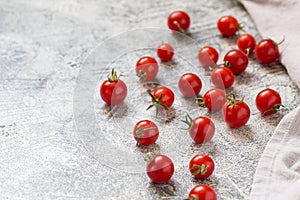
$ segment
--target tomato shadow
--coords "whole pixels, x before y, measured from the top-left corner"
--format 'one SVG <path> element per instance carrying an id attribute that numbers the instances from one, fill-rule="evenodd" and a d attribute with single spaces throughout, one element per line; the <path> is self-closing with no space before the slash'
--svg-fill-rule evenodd
<path id="1" fill-rule="evenodd" d="M 175 119 L 177 113 L 175 108 L 174 107 L 170 107 L 170 108 L 166 110 L 167 109 L 159 109 L 157 115 L 155 116 L 157 120 L 158 120 L 165 123 L 171 122 L 174 118 Z"/>
<path id="2" fill-rule="evenodd" d="M 192 182 L 196 184 L 204 184 L 209 185 L 213 187 L 216 187 L 218 184 L 218 180 L 213 173 L 211 176 L 205 179 L 197 179 L 192 177 L 191 179 L 191 183 Z"/>
<path id="3" fill-rule="evenodd" d="M 265 116 L 261 114 L 260 113 L 258 119 L 270 125 L 270 126 L 277 127 L 277 126 L 281 120 L 284 116 L 284 115 L 278 112 L 276 113 L 271 115 Z"/>
<path id="4" fill-rule="evenodd" d="M 156 154 L 160 154 L 160 146 L 158 144 L 154 143 L 155 144 L 152 144 L 148 146 L 141 145 L 137 146 L 136 145 L 136 150 L 134 151 L 138 151 L 142 154 L 146 154 L 151 152 L 152 153 Z"/>
<path id="5" fill-rule="evenodd" d="M 165 62 L 160 62 L 161 66 L 166 67 L 169 69 L 173 69 L 176 68 L 176 67 L 178 63 L 176 61 L 172 60 L 171 61 Z"/>
<path id="6" fill-rule="evenodd" d="M 250 142 L 254 140 L 256 134 L 249 125 L 246 125 L 239 128 L 231 128 L 227 126 L 226 134 L 230 135 L 231 136 L 240 141 L 245 142 Z"/>
<path id="7" fill-rule="evenodd" d="M 253 84 L 253 76 L 254 78 L 253 74 L 252 74 L 246 70 L 245 72 L 244 70 L 244 72 L 240 74 L 235 76 L 235 82 L 233 86 L 244 85 L 251 85 L 252 82 Z"/>
<path id="8" fill-rule="evenodd" d="M 120 103 L 121 104 L 110 106 L 112 105 L 104 105 L 103 108 L 105 112 L 106 116 L 107 115 L 109 119 L 112 118 L 122 118 L 127 116 L 128 114 L 128 109 L 129 111 L 128 105 L 124 102 Z"/>
<path id="9" fill-rule="evenodd" d="M 151 182 L 148 189 L 149 189 L 150 193 L 154 195 L 152 196 L 158 196 L 160 200 L 161 199 L 175 199 L 173 198 L 177 197 L 176 190 L 176 184 L 172 179 L 167 182 L 162 184 L 159 184 Z"/>
<path id="10" fill-rule="evenodd" d="M 205 149 L 205 152 L 206 154 L 215 156 L 218 152 L 218 145 L 214 140 L 213 142 L 213 137 L 212 140 L 204 144 L 198 144 L 194 142 L 190 145 L 191 149 L 191 151 L 198 152 L 203 152 L 203 149 Z"/>

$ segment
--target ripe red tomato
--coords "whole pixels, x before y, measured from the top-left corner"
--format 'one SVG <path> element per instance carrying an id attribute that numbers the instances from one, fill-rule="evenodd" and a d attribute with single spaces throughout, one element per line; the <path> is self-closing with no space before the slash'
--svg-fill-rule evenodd
<path id="1" fill-rule="evenodd" d="M 246 54 L 239 50 L 235 49 L 236 50 L 231 50 L 225 54 L 227 55 L 224 56 L 224 64 L 225 66 L 230 68 L 232 72 L 236 75 L 240 74 L 245 71 L 248 65 L 248 58 Z"/>
<path id="2" fill-rule="evenodd" d="M 136 74 L 140 79 L 145 80 L 150 80 L 154 79 L 158 72 L 158 64 L 156 60 L 152 57 L 148 56 L 143 56 L 137 61 L 136 66 Z"/>
<path id="3" fill-rule="evenodd" d="M 280 94 L 276 91 L 272 89 L 268 88 L 259 92 L 257 96 L 256 97 L 256 106 L 259 111 L 264 115 L 270 115 L 275 113 L 282 107 Z"/>
<path id="4" fill-rule="evenodd" d="M 254 51 L 256 59 L 262 64 L 270 64 L 277 60 L 279 57 L 280 56 L 278 46 L 273 40 L 269 39 L 263 39 L 257 44 Z"/>
<path id="5" fill-rule="evenodd" d="M 213 84 L 217 87 L 222 89 L 226 89 L 232 86 L 234 82 L 234 75 L 232 71 L 228 68 L 224 66 L 218 66 L 212 71 L 211 76 L 211 80 Z"/>
<path id="6" fill-rule="evenodd" d="M 134 128 L 133 133 L 134 137 L 137 142 L 137 145 L 143 145 L 147 146 L 153 144 L 158 139 L 159 135 L 159 131 L 157 125 L 153 122 L 149 120 L 142 120 L 138 122 L 137 122 Z"/>
<path id="7" fill-rule="evenodd" d="M 214 169 L 214 162 L 212 158 L 207 155 L 203 154 L 197 154 L 190 160 L 189 167 L 191 173 L 194 177 L 195 178 L 203 179 L 207 178 L 213 173 Z"/>
<path id="8" fill-rule="evenodd" d="M 220 18 L 219 19 L 217 23 L 217 26 L 219 30 L 223 36 L 228 37 L 235 35 L 237 31 L 241 29 L 241 25 L 239 25 L 238 21 L 235 17 L 231 16 L 223 16 Z"/>
<path id="9" fill-rule="evenodd" d="M 157 56 L 162 60 L 160 61 L 166 62 L 170 61 L 172 58 L 174 54 L 174 50 L 172 46 L 166 43 L 159 45 L 157 49 Z"/>
<path id="10" fill-rule="evenodd" d="M 188 14 L 186 12 L 182 11 L 173 11 L 168 17 L 168 25 L 169 29 L 180 32 L 185 33 L 188 28 L 189 28 L 190 22 L 190 18 Z"/>
<path id="11" fill-rule="evenodd" d="M 200 78 L 195 74 L 191 73 L 184 73 L 180 78 L 178 84 L 178 86 L 182 94 L 187 97 L 194 97 L 198 95 L 202 87 L 202 83 Z"/>
<path id="12" fill-rule="evenodd" d="M 188 130 L 191 138 L 193 139 L 195 143 L 202 144 L 203 144 L 211 140 L 214 135 L 215 130 L 215 126 L 213 122 L 210 118 L 202 116 L 196 117 L 198 118 L 192 119 L 188 114 L 185 118 L 185 120 L 181 120 L 188 125 L 188 128 L 185 130 Z"/>
<path id="13" fill-rule="evenodd" d="M 236 100 L 234 96 L 233 98 L 228 98 L 227 104 L 226 102 L 224 105 L 222 111 L 223 119 L 230 127 L 234 128 L 238 128 L 245 125 L 248 121 L 250 117 L 250 109 L 248 105 L 242 100 Z"/>
<path id="14" fill-rule="evenodd" d="M 214 88 L 209 90 L 204 94 L 203 98 L 199 98 L 197 99 L 199 107 L 207 107 L 209 111 L 213 111 L 212 112 L 216 111 L 221 110 L 223 106 L 227 101 L 226 97 L 226 93 L 222 90 L 218 88 Z"/>
<path id="15" fill-rule="evenodd" d="M 152 93 L 152 95 L 149 91 L 149 94 L 152 98 L 152 103 L 147 109 L 147 110 L 151 108 L 152 107 L 156 107 L 156 114 L 158 113 L 158 109 L 161 108 L 166 109 L 170 108 L 173 104 L 175 97 L 175 96 L 172 90 L 166 87 L 160 86 L 162 87 L 157 87 Z"/>
<path id="16" fill-rule="evenodd" d="M 164 155 L 160 154 L 154 155 L 155 156 L 149 154 L 148 165 L 147 164 L 146 170 L 148 177 L 155 183 L 164 183 L 170 180 L 174 172 L 174 165 L 171 159 L 168 157 Z"/>
<path id="17" fill-rule="evenodd" d="M 247 55 L 248 55 L 253 52 L 254 49 L 256 44 L 256 40 L 255 39 L 252 35 L 248 34 L 243 34 L 238 37 L 237 44 L 238 48 L 242 51 Z"/>
<path id="18" fill-rule="evenodd" d="M 114 70 L 115 69 L 113 69 L 109 78 L 103 82 L 100 88 L 100 95 L 104 102 L 109 105 L 115 105 L 120 103 L 123 102 L 127 95 L 127 87 L 125 83 L 121 80 L 119 78 Z"/>
<path id="19" fill-rule="evenodd" d="M 200 185 L 197 185 L 193 188 L 191 190 L 188 197 L 189 200 L 217 200 L 217 196 L 215 191 L 214 190 L 214 189 L 207 185 L 203 184 L 198 184 Z"/>
<path id="20" fill-rule="evenodd" d="M 203 46 L 198 52 L 198 59 L 201 64 L 205 67 L 209 67 L 215 66 L 218 60 L 219 56 L 219 55 L 216 49 L 210 46 Z"/>

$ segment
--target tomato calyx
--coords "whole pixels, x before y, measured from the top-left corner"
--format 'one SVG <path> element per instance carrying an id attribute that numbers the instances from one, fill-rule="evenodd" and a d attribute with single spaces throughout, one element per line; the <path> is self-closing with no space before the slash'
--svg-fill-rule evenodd
<path id="1" fill-rule="evenodd" d="M 152 130 L 156 128 L 154 127 L 143 128 L 142 126 L 138 126 L 136 130 L 137 140 L 136 146 L 139 146 L 140 144 L 141 137 L 145 136 L 144 135 L 143 132 L 148 130 Z"/>
<path id="2" fill-rule="evenodd" d="M 151 96 L 152 100 L 152 104 L 150 104 L 146 110 L 148 110 L 153 107 L 157 108 L 156 109 L 156 116 L 158 115 L 158 111 L 159 107 L 164 107 L 162 108 L 168 109 L 168 106 L 162 103 L 161 102 L 161 101 L 163 97 L 163 96 L 161 93 L 158 98 L 155 98 L 151 92 L 152 91 L 148 90 L 148 94 Z"/>
<path id="3" fill-rule="evenodd" d="M 191 169 L 191 170 L 194 169 L 198 169 L 196 171 L 191 174 L 194 176 L 195 176 L 199 174 L 204 175 L 206 174 L 207 170 L 208 167 L 204 164 L 200 165 L 202 166 L 198 165 L 194 165 Z"/>
<path id="4" fill-rule="evenodd" d="M 141 70 L 140 70 L 138 74 L 135 75 L 137 76 L 141 79 L 142 79 L 146 78 L 147 74 L 145 71 Z"/>
<path id="5" fill-rule="evenodd" d="M 123 75 L 117 76 L 117 73 L 113 68 L 110 75 L 108 75 L 107 79 L 111 82 L 117 82 L 119 80 L 120 76 L 121 76 Z"/>
<path id="6" fill-rule="evenodd" d="M 208 107 L 206 105 L 206 103 L 204 99 L 204 98 L 199 97 L 196 99 L 198 106 L 199 106 L 203 108 L 204 108 Z"/>
<path id="7" fill-rule="evenodd" d="M 281 104 L 275 104 L 273 107 L 263 112 L 263 116 L 264 115 L 269 112 L 271 111 L 272 113 L 276 113 L 280 110 L 281 106 L 283 108 L 285 108 L 285 106 Z"/>
<path id="8" fill-rule="evenodd" d="M 239 23 L 238 26 L 237 30 L 240 31 L 244 31 L 245 25 L 243 23 Z"/>
<path id="9" fill-rule="evenodd" d="M 244 101 L 244 97 L 243 96 L 241 100 L 237 100 L 235 94 L 233 93 L 228 95 L 227 94 L 227 98 L 226 96 L 228 102 L 232 108 L 236 105 L 242 103 Z"/>
<path id="10" fill-rule="evenodd" d="M 228 68 L 232 67 L 231 66 L 230 62 L 228 61 L 224 61 L 223 65 Z"/>
<path id="11" fill-rule="evenodd" d="M 190 130 L 192 127 L 194 123 L 194 121 L 188 113 L 186 114 L 188 115 L 186 115 L 184 120 L 181 120 L 182 122 L 188 125 L 188 128 L 180 128 L 183 130 Z"/>
<path id="12" fill-rule="evenodd" d="M 199 200 L 198 196 L 195 195 L 191 195 L 189 199 L 183 199 L 186 200 Z"/>
<path id="13" fill-rule="evenodd" d="M 185 34 L 186 32 L 186 30 L 182 28 L 178 22 L 179 21 L 173 21 L 173 23 L 178 29 L 178 31 Z"/>
<path id="14" fill-rule="evenodd" d="M 282 44 L 285 40 L 285 36 L 283 34 L 283 37 L 281 41 L 277 42 L 275 42 L 275 41 L 271 39 L 274 44 L 274 45 L 278 46 Z"/>
<path id="15" fill-rule="evenodd" d="M 145 162 L 149 165 L 153 160 L 154 158 L 154 154 L 151 152 L 150 152 L 146 154 L 144 158 Z"/>

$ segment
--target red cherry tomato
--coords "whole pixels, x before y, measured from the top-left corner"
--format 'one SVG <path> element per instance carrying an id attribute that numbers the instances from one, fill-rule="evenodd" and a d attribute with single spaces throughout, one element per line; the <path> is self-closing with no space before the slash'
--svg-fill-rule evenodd
<path id="1" fill-rule="evenodd" d="M 256 40 L 255 39 L 252 35 L 248 34 L 243 34 L 238 37 L 237 44 L 238 48 L 242 51 L 247 55 L 248 55 L 253 52 L 254 49 L 256 44 Z"/>
<path id="2" fill-rule="evenodd" d="M 125 83 L 121 80 L 119 78 L 114 70 L 112 70 L 112 74 L 111 75 L 108 79 L 103 82 L 100 88 L 100 95 L 104 102 L 109 105 L 115 105 L 120 103 L 123 102 L 127 95 L 127 87 Z"/>
<path id="3" fill-rule="evenodd" d="M 199 106 L 203 107 L 207 107 L 209 111 L 216 111 L 221 110 L 223 106 L 227 101 L 226 97 L 226 93 L 222 90 L 218 88 L 214 88 L 209 90 L 204 94 L 203 98 L 199 98 L 197 99 L 198 103 Z"/>
<path id="4" fill-rule="evenodd" d="M 147 109 L 147 110 L 151 108 L 152 107 L 156 107 L 156 114 L 158 113 L 158 109 L 161 108 L 166 109 L 170 108 L 173 104 L 175 97 L 175 96 L 172 90 L 166 87 L 164 87 L 163 86 L 155 89 L 152 94 L 149 91 L 149 95 L 150 95 L 152 99 L 152 103 Z"/>
<path id="5" fill-rule="evenodd" d="M 155 183 L 164 183 L 170 180 L 174 172 L 174 165 L 171 159 L 165 155 L 157 154 L 151 157 L 148 162 L 149 163 L 146 168 L 146 171 L 149 178 Z"/>
<path id="6" fill-rule="evenodd" d="M 182 11 L 173 11 L 168 17 L 168 25 L 169 29 L 180 32 L 185 33 L 188 28 L 189 28 L 190 22 L 190 18 L 188 14 L 186 12 Z"/>
<path id="7" fill-rule="evenodd" d="M 272 89 L 268 88 L 259 92 L 257 96 L 256 97 L 256 106 L 259 111 L 264 115 L 270 115 L 275 113 L 279 110 L 281 106 L 284 106 L 281 103 L 281 98 L 279 93 Z"/>
<path id="8" fill-rule="evenodd" d="M 235 49 L 236 50 L 231 50 L 225 54 L 227 55 L 224 56 L 224 64 L 225 66 L 230 68 L 232 72 L 236 75 L 240 74 L 245 71 L 248 65 L 248 58 L 246 54 L 239 50 Z"/>
<path id="9" fill-rule="evenodd" d="M 172 58 L 174 54 L 174 50 L 172 46 L 166 43 L 159 45 L 159 47 L 157 49 L 157 56 L 162 60 L 160 61 L 166 62 L 170 61 Z"/>
<path id="10" fill-rule="evenodd" d="M 223 67 L 219 66 L 214 69 L 211 74 L 211 80 L 214 85 L 219 88 L 226 89 L 232 86 L 234 82 L 234 75 L 232 71 L 226 67 L 222 66 Z"/>
<path id="11" fill-rule="evenodd" d="M 186 73 L 181 76 L 178 83 L 178 86 L 182 94 L 187 97 L 194 97 L 198 95 L 202 87 L 202 83 L 200 78 L 195 74 L 191 73 Z"/>
<path id="12" fill-rule="evenodd" d="M 223 16 L 220 18 L 219 19 L 217 23 L 217 26 L 219 30 L 223 36 L 228 37 L 235 35 L 238 30 L 241 29 L 237 19 L 235 17 L 231 16 Z"/>
<path id="13" fill-rule="evenodd" d="M 195 178 L 203 179 L 207 178 L 213 173 L 214 169 L 214 162 L 212 158 L 207 155 L 203 154 L 199 154 L 197 155 L 196 155 L 190 160 L 189 167 L 191 173 L 194 177 Z"/>
<path id="14" fill-rule="evenodd" d="M 196 117 L 198 118 L 192 119 L 188 114 L 185 118 L 185 120 L 181 120 L 188 125 L 187 131 L 188 129 L 189 131 L 190 136 L 194 141 L 194 142 L 199 144 L 203 144 L 211 140 L 214 135 L 215 130 L 215 126 L 212 120 L 209 118 L 202 116 Z"/>
<path id="15" fill-rule="evenodd" d="M 238 128 L 245 125 L 248 121 L 250 117 L 250 109 L 248 105 L 243 101 L 241 100 L 237 100 L 234 98 L 230 99 L 224 105 L 222 111 L 223 118 L 226 123 L 231 127 L 234 128 Z"/>
<path id="16" fill-rule="evenodd" d="M 204 67 L 215 66 L 218 60 L 219 56 L 219 55 L 216 49 L 210 46 L 203 46 L 198 52 L 198 59 L 199 61 Z"/>
<path id="17" fill-rule="evenodd" d="M 188 200 L 217 200 L 217 196 L 215 191 L 214 190 L 214 189 L 207 185 L 203 184 L 198 184 L 200 185 L 197 185 L 193 188 L 191 190 L 188 197 Z"/>
<path id="18" fill-rule="evenodd" d="M 263 39 L 257 44 L 254 51 L 256 59 L 262 64 L 270 64 L 277 60 L 279 57 L 280 56 L 278 46 L 273 40 L 269 39 Z"/>
<path id="19" fill-rule="evenodd" d="M 136 74 L 140 79 L 145 80 L 153 80 L 157 74 L 158 72 L 158 64 L 156 60 L 152 57 L 148 56 L 143 56 L 137 61 L 136 66 Z"/>
<path id="20" fill-rule="evenodd" d="M 134 131 L 133 130 L 134 137 L 137 142 L 137 145 L 143 145 L 147 146 L 153 144 L 158 139 L 159 135 L 159 131 L 157 125 L 153 122 L 149 120 L 142 120 L 135 124 Z"/>

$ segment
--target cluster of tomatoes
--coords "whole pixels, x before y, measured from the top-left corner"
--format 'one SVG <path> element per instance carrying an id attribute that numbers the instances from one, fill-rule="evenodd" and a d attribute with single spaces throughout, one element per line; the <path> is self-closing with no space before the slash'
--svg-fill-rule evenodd
<path id="1" fill-rule="evenodd" d="M 181 76 L 178 82 L 178 87 L 183 96 L 196 99 L 196 103 L 201 107 L 205 107 L 211 112 L 213 112 L 221 110 L 224 121 L 232 128 L 238 128 L 245 125 L 248 121 L 250 117 L 250 109 L 244 99 L 236 99 L 235 94 L 226 94 L 225 90 L 233 85 L 235 76 L 244 72 L 248 65 L 248 56 L 254 52 L 255 58 L 262 64 L 271 64 L 279 58 L 279 54 L 278 45 L 272 39 L 264 39 L 256 44 L 255 38 L 249 34 L 241 34 L 237 40 L 237 45 L 238 49 L 231 50 L 225 54 L 222 64 L 218 64 L 219 55 L 217 50 L 213 47 L 209 46 L 205 46 L 200 49 L 198 53 L 198 59 L 201 65 L 209 71 L 211 80 L 215 87 L 209 90 L 201 97 L 198 96 L 202 88 L 202 82 L 199 76 L 193 73 L 186 73 Z M 165 155 L 159 154 L 156 155 L 149 153 L 146 158 L 147 164 L 147 174 L 154 183 L 165 183 L 171 178 L 174 172 L 174 165 L 171 159 Z M 200 116 L 193 119 L 187 114 L 182 121 L 186 124 L 190 136 L 196 144 L 203 144 L 211 140 L 215 132 L 215 126 L 213 120 L 204 116 Z M 126 84 L 119 77 L 113 69 L 111 75 L 101 86 L 100 91 L 100 95 L 105 103 L 109 105 L 115 105 L 121 103 L 126 98 L 127 92 Z M 142 145 L 147 146 L 155 143 L 159 136 L 159 128 L 153 121 L 147 120 L 142 120 L 137 122 L 133 129 L 133 135 L 138 145 Z M 269 115 L 277 112 L 282 107 L 280 94 L 273 89 L 267 88 L 257 94 L 256 99 L 256 108 L 264 115 Z M 173 105 L 175 98 L 174 92 L 169 88 L 164 86 L 160 86 L 148 92 L 151 97 L 152 102 L 147 109 L 155 107 L 156 114 L 162 110 L 167 110 Z M 214 162 L 212 158 L 207 155 L 199 154 L 190 159 L 189 169 L 193 177 L 201 179 L 207 178 L 214 172 Z M 135 67 L 137 76 L 144 81 L 149 81 L 155 78 L 159 70 L 159 65 L 155 58 L 148 56 L 143 56 L 137 62 Z M 243 27 L 233 16 L 222 16 L 217 23 L 217 28 L 224 37 L 230 37 L 235 35 Z M 188 14 L 182 11 L 173 11 L 168 18 L 168 25 L 171 30 L 185 33 L 189 27 L 190 21 Z M 198 184 L 189 192 L 188 200 L 213 200 L 217 198 L 215 191 L 210 186 L 203 184 Z M 171 45 L 166 43 L 158 46 L 156 53 L 163 63 L 171 60 L 174 54 L 174 50 Z"/>

